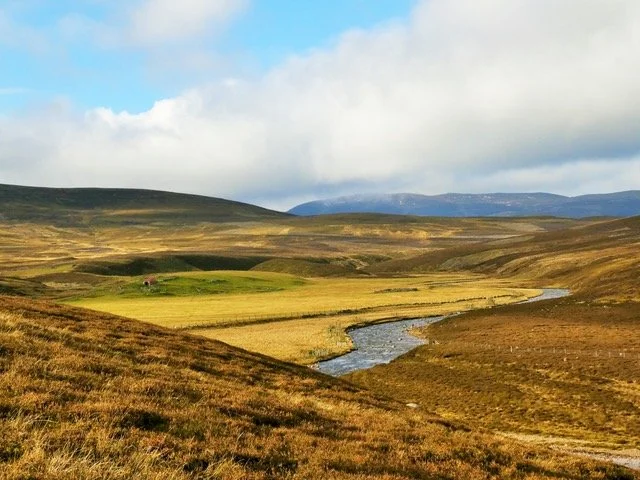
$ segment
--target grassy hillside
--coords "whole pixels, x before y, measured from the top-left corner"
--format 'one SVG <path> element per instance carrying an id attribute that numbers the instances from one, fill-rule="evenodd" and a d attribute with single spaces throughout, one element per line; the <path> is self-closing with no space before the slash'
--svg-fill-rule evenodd
<path id="1" fill-rule="evenodd" d="M 374 391 L 391 395 L 400 400 L 416 402 L 445 416 L 536 442 L 543 442 L 572 450 L 609 451 L 608 455 L 627 455 L 640 466 L 640 369 L 640 344 L 637 333 L 640 326 L 640 290 L 638 246 L 640 242 L 640 216 L 621 220 L 602 222 L 583 227 L 465 246 L 379 264 L 369 269 L 376 272 L 470 271 L 505 277 L 527 284 L 571 287 L 574 297 L 536 304 L 502 307 L 452 318 L 419 331 L 430 342 L 388 365 L 353 374 L 349 379 Z"/>
<path id="2" fill-rule="evenodd" d="M 169 252 L 165 253 L 143 256 L 124 256 L 113 258 L 91 260 L 77 264 L 74 268 L 74 271 L 107 276 L 132 276 L 149 274 L 191 271 L 236 270 L 242 271 L 250 269 L 265 262 L 268 258 L 264 257 L 223 256 L 219 255 L 192 253 L 180 253 Z"/>
<path id="3" fill-rule="evenodd" d="M 506 307 L 455 317 L 420 330 L 419 335 L 430 340 L 428 345 L 418 348 L 392 364 L 353 374 L 348 378 L 375 391 L 391 394 L 402 401 L 415 402 L 446 417 L 504 432 L 515 432 L 579 440 L 588 445 L 622 449 L 640 449 L 640 340 L 637 334 L 640 323 L 640 303 L 603 304 L 572 298 L 560 300 Z"/>
<path id="4" fill-rule="evenodd" d="M 353 275 L 358 273 L 357 269 L 348 264 L 340 264 L 336 262 L 332 262 L 328 259 L 321 259 L 271 259 L 261 263 L 252 268 L 253 271 L 264 271 L 286 273 L 298 275 L 305 277 L 333 277 Z"/>
<path id="5" fill-rule="evenodd" d="M 226 479 L 343 478 L 347 479 L 564 478 L 624 479 L 634 477 L 621 468 L 575 458 L 468 431 L 465 427 L 373 395 L 342 382 L 290 364 L 286 364 L 215 342 L 112 316 L 38 302 L 0 296 L 0 429 L 0 478 L 7 479 L 39 478 L 164 479 L 215 478 Z"/>
<path id="6" fill-rule="evenodd" d="M 537 233 L 526 236 L 516 237 L 432 252 L 410 258 L 394 260 L 377 264 L 367 269 L 373 273 L 410 273 L 434 271 L 470 271 L 513 278 L 539 285 L 554 285 L 571 287 L 575 291 L 588 291 L 593 296 L 610 298 L 640 300 L 640 277 L 636 274 L 640 268 L 640 257 L 637 253 L 640 242 L 640 216 L 625 219 L 597 222 L 593 224 L 551 232 Z"/>
<path id="7" fill-rule="evenodd" d="M 593 362 L 582 352 L 625 352 L 640 348 L 633 341 L 638 315 L 633 303 L 607 304 L 605 299 L 638 299 L 637 247 L 640 242 L 640 220 L 601 222 L 542 218 L 512 219 L 445 219 L 376 215 L 340 215 L 300 219 L 225 200 L 161 192 L 97 189 L 66 190 L 0 187 L 0 293 L 66 297 L 93 292 L 103 297 L 85 300 L 120 305 L 120 313 L 189 327 L 207 320 L 203 335 L 226 324 L 228 340 L 248 339 L 286 358 L 314 358 L 348 348 L 342 329 L 359 322 L 485 306 L 509 295 L 489 291 L 476 273 L 513 278 L 520 285 L 569 285 L 584 296 L 569 303 L 551 302 L 544 316 L 524 307 L 458 317 L 423 335 L 438 339 L 437 347 L 352 378 L 376 391 L 397 397 L 398 403 L 297 367 L 202 338 L 104 314 L 0 296 L 0 478 L 386 478 L 633 478 L 628 472 L 474 432 L 455 422 L 461 418 L 477 427 L 513 433 L 569 436 L 603 446 L 637 446 L 638 374 L 632 355 L 619 363 Z M 163 273 L 160 285 L 141 291 L 142 275 Z M 362 277 L 307 280 L 260 270 L 309 275 Z M 429 280 L 413 278 L 406 273 L 439 271 Z M 490 288 L 508 289 L 517 284 L 498 280 Z M 253 272 L 202 273 L 220 268 Z M 455 298 L 434 298 L 442 287 Z M 420 409 L 408 409 L 409 399 L 420 403 Z M 519 350 L 525 337 L 529 356 Z M 433 408 L 447 419 L 428 413 Z"/>
<path id="8" fill-rule="evenodd" d="M 0 185 L 0 218 L 13 221 L 24 221 L 68 226 L 144 224 L 154 222 L 189 223 L 206 221 L 211 222 L 238 222 L 272 218 L 287 218 L 287 214 L 269 210 L 252 205 L 216 198 L 151 190 L 100 188 L 52 188 Z"/>
<path id="9" fill-rule="evenodd" d="M 86 213 L 85 224 L 57 225 L 19 220 L 0 220 L 0 287 L 4 292 L 57 298 L 75 295 L 92 288 L 94 282 L 107 281 L 100 276 L 153 274 L 184 271 L 239 270 L 257 270 L 283 272 L 306 276 L 366 276 L 368 267 L 387 260 L 411 258 L 422 253 L 542 232 L 555 231 L 593 222 L 546 218 L 508 219 L 454 219 L 409 217 L 386 215 L 342 215 L 307 218 L 283 217 L 261 219 L 247 222 L 208 221 L 180 224 L 183 216 L 175 214 L 165 222 L 153 221 L 153 216 L 136 220 L 144 223 L 93 224 L 93 219 L 102 214 L 91 211 Z M 79 273 L 97 275 L 95 279 Z M 62 219 L 70 212 L 63 209 Z"/>

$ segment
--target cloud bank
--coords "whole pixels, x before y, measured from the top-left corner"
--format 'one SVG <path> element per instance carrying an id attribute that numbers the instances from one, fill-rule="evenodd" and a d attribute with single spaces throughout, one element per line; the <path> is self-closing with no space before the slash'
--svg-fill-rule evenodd
<path id="1" fill-rule="evenodd" d="M 104 3 L 105 12 L 103 17 L 97 18 L 74 12 L 65 14 L 57 23 L 57 30 L 68 40 L 80 40 L 92 42 L 103 48 L 125 48 L 152 49 L 174 46 L 192 47 L 212 36 L 225 27 L 248 7 L 250 0 L 135 0 L 129 1 L 114 0 Z M 180 54 L 188 54 L 188 51 L 181 51 Z M 0 26 L 2 26 L 2 18 L 0 14 Z"/>
<path id="2" fill-rule="evenodd" d="M 227 197 L 285 208 L 299 201 L 327 195 L 367 192 L 411 191 L 422 193 L 534 190 L 571 194 L 639 188 L 640 176 L 640 1 L 626 0 L 426 0 L 418 3 L 407 22 L 381 26 L 370 31 L 347 31 L 330 47 L 293 57 L 257 78 L 230 78 L 195 87 L 174 98 L 160 100 L 149 110 L 139 114 L 112 111 L 108 106 L 80 113 L 64 103 L 9 118 L 0 118 L 0 175 L 3 182 L 63 186 L 123 186 L 158 188 Z M 244 2 L 188 0 L 193 17 L 178 17 L 167 0 L 150 0 L 130 14 L 139 43 L 153 43 L 164 39 L 179 40 L 188 32 L 201 34 L 214 23 L 236 15 Z M 185 29 L 173 31 L 174 19 Z"/>
<path id="3" fill-rule="evenodd" d="M 134 42 L 144 45 L 162 44 L 168 41 L 178 41 L 193 37 L 197 37 L 210 31 L 213 25 L 221 25 L 227 22 L 245 7 L 246 2 L 242 0 L 179 0 L 147 0 L 133 7 L 129 12 L 129 26 L 127 34 Z"/>

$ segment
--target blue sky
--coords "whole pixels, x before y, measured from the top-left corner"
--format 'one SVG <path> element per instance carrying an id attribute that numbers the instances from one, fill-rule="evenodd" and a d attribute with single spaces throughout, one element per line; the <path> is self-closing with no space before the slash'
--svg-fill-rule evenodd
<path id="1" fill-rule="evenodd" d="M 204 36 L 184 45 L 163 45 L 164 50 L 104 45 L 83 35 L 73 36 L 65 33 L 60 25 L 72 18 L 89 19 L 98 22 L 107 22 L 118 17 L 121 3 L 101 1 L 43 0 L 44 1 L 8 2 L 2 12 L 21 28 L 32 30 L 37 37 L 31 44 L 0 44 L 0 69 L 3 73 L 0 88 L 6 90 L 0 96 L 0 109 L 5 112 L 57 97 L 64 97 L 81 108 L 105 106 L 118 110 L 137 112 L 150 108 L 156 100 L 175 95 L 182 90 L 221 76 L 241 74 L 257 75 L 282 61 L 287 57 L 331 44 L 345 31 L 357 28 L 365 29 L 408 18 L 414 0 L 325 0 L 321 1 L 255 0 L 243 7 L 243 12 L 214 34 Z M 164 66 L 165 55 L 183 55 L 185 46 L 196 49 L 209 59 L 212 64 L 195 65 L 185 71 L 167 71 L 172 64 Z"/>
<path id="2" fill-rule="evenodd" d="M 361 193 L 410 192 L 427 194 L 543 191 L 569 195 L 640 189 L 640 2 L 636 0 L 322 0 L 3 0 L 0 9 L 0 183 L 59 186 L 154 188 L 223 197 L 284 209 L 301 202 L 329 196 Z"/>

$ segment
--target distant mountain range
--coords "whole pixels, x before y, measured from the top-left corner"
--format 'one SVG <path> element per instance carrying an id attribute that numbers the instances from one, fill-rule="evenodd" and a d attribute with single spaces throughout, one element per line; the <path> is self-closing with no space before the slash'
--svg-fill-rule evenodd
<path id="1" fill-rule="evenodd" d="M 151 190 L 104 188 L 56 188 L 32 187 L 0 184 L 0 220 L 35 222 L 57 225 L 105 225 L 146 224 L 156 222 L 176 224 L 207 222 L 240 222 L 287 218 L 291 215 L 308 216 L 325 214 L 354 213 L 394 214 L 424 216 L 461 217 L 494 216 L 501 217 L 524 216 L 553 216 L 575 218 L 602 216 L 623 217 L 640 215 L 640 191 L 633 191 L 572 197 L 543 193 L 448 194 L 431 196 L 412 194 L 355 195 L 305 203 L 292 208 L 287 214 L 244 203 L 212 197 Z"/>
<path id="2" fill-rule="evenodd" d="M 428 216 L 463 217 L 488 216 L 506 217 L 517 216 L 554 216 L 576 218 L 602 216 L 625 217 L 640 214 L 640 191 L 628 191 L 619 193 L 585 195 L 573 197 L 544 193 L 445 194 L 431 196 L 415 194 L 390 194 L 356 195 L 308 202 L 292 208 L 288 213 L 304 216 L 343 213 L 377 213 Z"/>

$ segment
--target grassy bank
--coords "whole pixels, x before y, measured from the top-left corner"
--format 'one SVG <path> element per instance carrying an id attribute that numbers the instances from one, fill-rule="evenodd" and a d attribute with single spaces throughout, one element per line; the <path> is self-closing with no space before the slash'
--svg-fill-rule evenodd
<path id="1" fill-rule="evenodd" d="M 515 432 L 554 438 L 561 444 L 564 438 L 584 441 L 586 446 L 622 449 L 640 449 L 640 341 L 637 335 L 640 306 L 636 303 L 596 303 L 585 299 L 568 298 L 527 305 L 510 306 L 483 312 L 474 312 L 421 329 L 417 334 L 429 340 L 429 344 L 414 350 L 391 364 L 352 374 L 346 378 L 358 384 L 407 402 L 414 402 L 447 418 L 459 420 L 501 432 Z"/>
<path id="2" fill-rule="evenodd" d="M 295 276 L 261 272 L 214 271 L 216 272 L 178 272 L 174 274 L 152 275 L 128 277 L 118 277 L 99 285 L 83 295 L 77 302 L 81 303 L 90 299 L 97 299 L 101 302 L 112 302 L 125 301 L 133 299 L 146 299 L 152 302 L 161 298 L 206 296 L 207 295 L 229 295 L 277 292 L 295 288 L 308 283 L 303 279 Z"/>
<path id="3" fill-rule="evenodd" d="M 336 479 L 520 479 L 567 478 L 619 479 L 634 478 L 624 469 L 590 460 L 567 457 L 545 449 L 524 446 L 516 441 L 470 432 L 466 427 L 376 396 L 348 384 L 300 367 L 230 347 L 218 342 L 104 314 L 28 300 L 0 297 L 0 437 L 0 477 L 4 479 L 95 479 L 188 479 L 217 478 L 230 480 L 331 478 Z"/>

